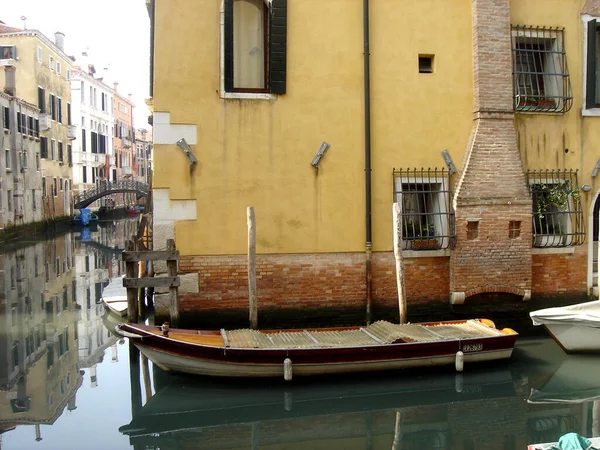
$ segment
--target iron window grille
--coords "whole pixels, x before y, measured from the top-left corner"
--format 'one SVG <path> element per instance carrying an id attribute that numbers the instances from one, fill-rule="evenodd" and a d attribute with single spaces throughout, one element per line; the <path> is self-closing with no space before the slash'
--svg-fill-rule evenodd
<path id="1" fill-rule="evenodd" d="M 573 101 L 572 92 L 564 44 L 564 29 L 513 25 L 511 34 L 513 61 L 513 73 L 514 107 L 515 111 L 534 112 L 565 113 L 571 109 Z"/>
<path id="2" fill-rule="evenodd" d="M 404 250 L 428 250 L 454 248 L 456 239 L 455 226 L 455 217 L 451 202 L 452 196 L 449 180 L 449 172 L 445 169 L 418 169 L 393 169 L 394 201 L 400 205 L 401 211 L 402 245 Z"/>
<path id="3" fill-rule="evenodd" d="M 533 202 L 532 227 L 533 247 L 563 247 L 579 245 L 585 243 L 585 230 L 582 205 L 578 186 L 577 171 L 564 170 L 527 171 L 528 183 Z"/>

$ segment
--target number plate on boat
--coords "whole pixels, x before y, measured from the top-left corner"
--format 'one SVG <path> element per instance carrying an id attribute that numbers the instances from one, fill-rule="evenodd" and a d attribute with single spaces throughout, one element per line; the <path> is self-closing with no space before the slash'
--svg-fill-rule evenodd
<path id="1" fill-rule="evenodd" d="M 477 343 L 479 344 L 468 344 L 463 346 L 463 352 L 470 352 L 481 351 L 483 348 L 483 344 L 481 343 Z"/>

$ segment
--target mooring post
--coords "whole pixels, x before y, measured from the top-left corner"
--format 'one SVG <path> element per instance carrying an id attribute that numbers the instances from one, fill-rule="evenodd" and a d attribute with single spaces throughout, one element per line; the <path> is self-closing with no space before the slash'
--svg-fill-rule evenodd
<path id="1" fill-rule="evenodd" d="M 402 248 L 401 210 L 398 203 L 393 203 L 393 219 L 394 241 L 394 253 L 396 264 L 396 274 L 398 294 L 399 316 L 399 323 L 404 325 L 407 321 L 407 311 L 403 261 Z"/>
<path id="2" fill-rule="evenodd" d="M 170 296 L 170 325 L 174 328 L 178 326 L 179 320 L 179 311 L 178 290 L 178 286 L 172 286 L 169 288 Z M 167 261 L 168 277 L 177 277 L 177 259 L 171 259 Z M 167 250 L 174 253 L 176 249 L 175 247 L 175 243 L 173 239 L 167 239 Z"/>
<path id="3" fill-rule="evenodd" d="M 128 321 L 132 323 L 137 323 L 139 315 L 138 312 L 138 302 L 137 289 L 129 287 L 127 287 L 126 292 L 127 292 L 128 314 Z M 131 279 L 135 278 L 135 268 L 136 262 L 127 260 L 125 264 L 126 264 L 126 278 Z M 125 250 L 128 252 L 132 252 L 135 251 L 135 246 L 134 242 L 130 240 L 131 241 L 127 241 Z"/>
<path id="4" fill-rule="evenodd" d="M 129 340 L 130 376 L 131 396 L 131 402 L 132 418 L 135 418 L 142 407 L 142 398 L 140 376 L 140 362 L 139 360 L 140 352 L 131 340 Z"/>
<path id="5" fill-rule="evenodd" d="M 256 274 L 256 229 L 254 207 L 247 207 L 247 214 L 248 238 L 248 277 L 249 299 L 249 311 L 250 327 L 253 329 L 257 329 L 257 305 Z"/>

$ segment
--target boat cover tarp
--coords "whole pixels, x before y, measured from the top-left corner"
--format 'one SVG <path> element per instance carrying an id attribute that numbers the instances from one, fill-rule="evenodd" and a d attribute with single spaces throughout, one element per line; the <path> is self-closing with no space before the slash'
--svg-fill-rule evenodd
<path id="1" fill-rule="evenodd" d="M 562 450 L 588 450 L 593 449 L 592 442 L 588 439 L 573 432 L 570 432 L 560 437 L 558 445 L 552 447 L 553 449 Z"/>
<path id="2" fill-rule="evenodd" d="M 80 216 L 81 222 L 84 226 L 89 224 L 89 223 L 91 219 L 91 210 L 87 208 L 83 208 L 82 210 L 81 208 Z"/>
<path id="3" fill-rule="evenodd" d="M 600 301 L 594 301 L 562 307 L 549 308 L 531 312 L 530 315 L 534 325 L 553 324 L 576 324 L 591 327 L 600 328 Z"/>

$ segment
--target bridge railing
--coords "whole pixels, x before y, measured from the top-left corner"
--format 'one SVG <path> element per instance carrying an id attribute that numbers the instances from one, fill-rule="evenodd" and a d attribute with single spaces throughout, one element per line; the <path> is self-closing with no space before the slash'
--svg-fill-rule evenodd
<path id="1" fill-rule="evenodd" d="M 95 187 L 86 190 L 82 192 L 75 197 L 75 205 L 97 197 L 108 195 L 112 192 L 133 191 L 139 192 L 141 194 L 148 194 L 148 184 L 134 180 L 118 180 L 113 182 L 106 181 L 98 182 Z"/>

